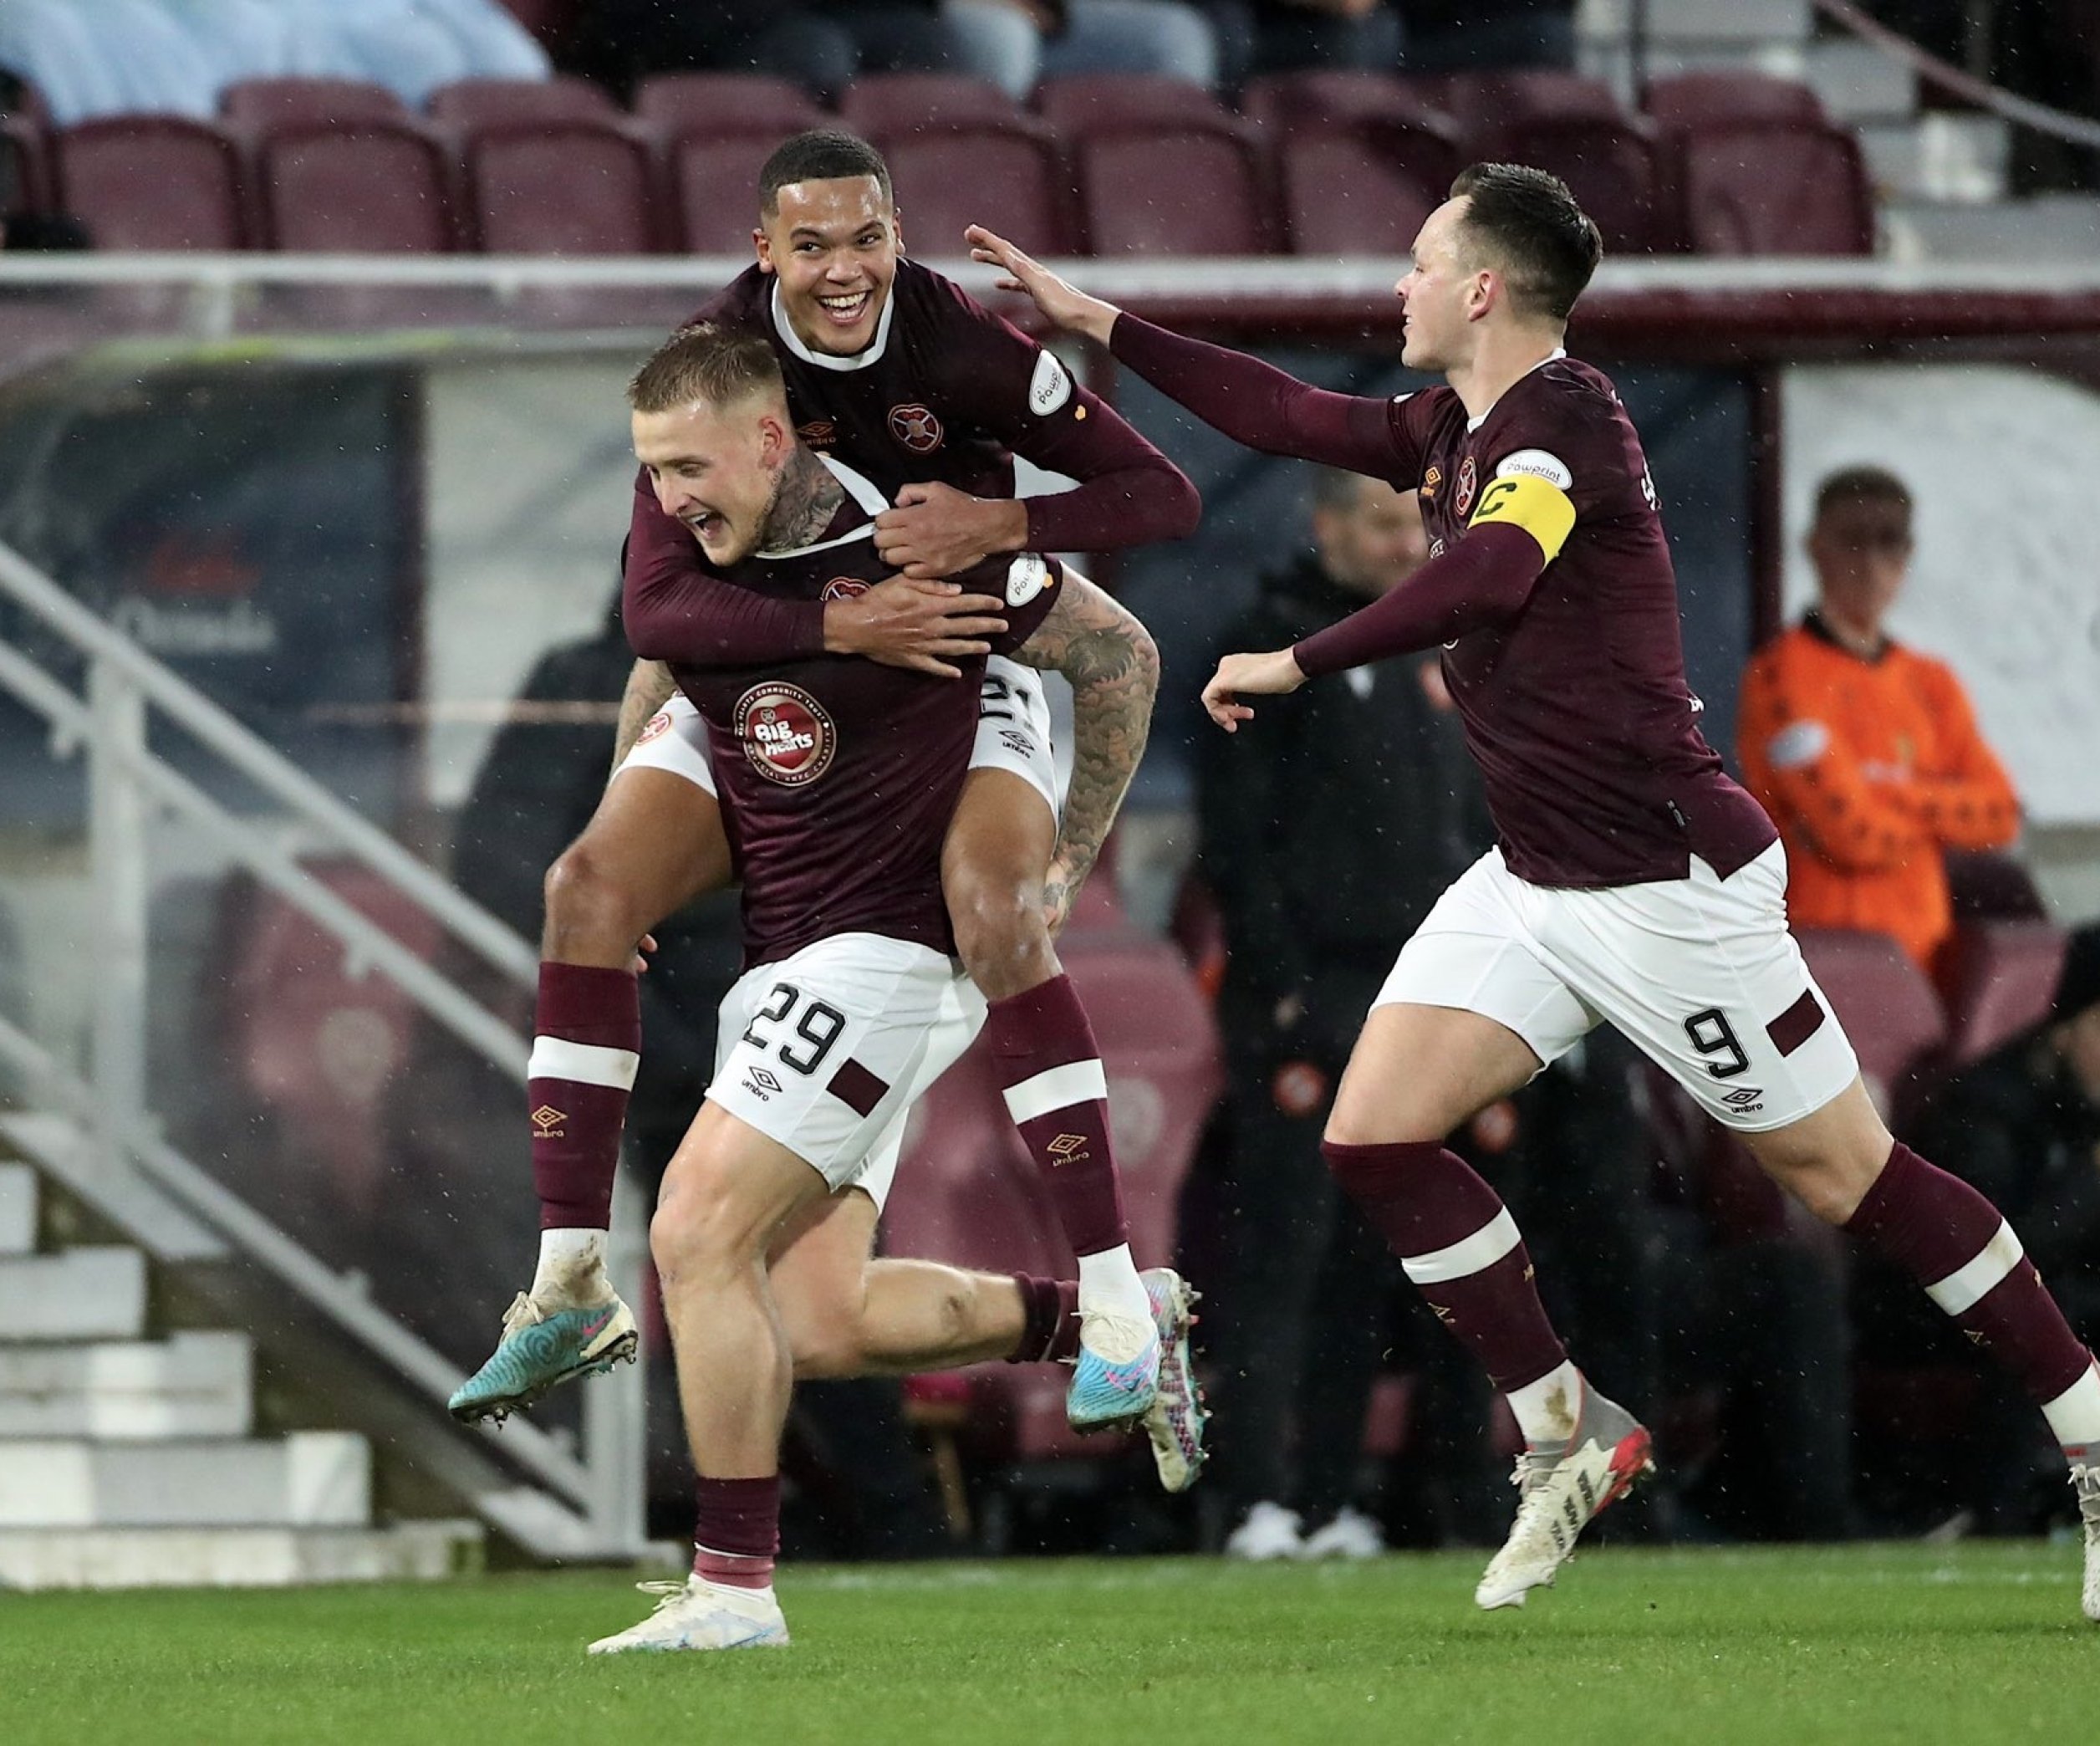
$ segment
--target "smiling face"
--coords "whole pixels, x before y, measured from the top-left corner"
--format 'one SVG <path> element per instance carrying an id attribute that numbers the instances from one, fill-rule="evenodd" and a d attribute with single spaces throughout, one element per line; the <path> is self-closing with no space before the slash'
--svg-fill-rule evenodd
<path id="1" fill-rule="evenodd" d="M 1463 197 L 1445 202 L 1426 218 L 1414 243 L 1412 269 L 1394 288 L 1404 305 L 1403 364 L 1426 372 L 1446 372 L 1463 361 L 1471 349 L 1471 324 L 1487 307 L 1489 273 L 1465 259 L 1462 224 L 1466 202 Z"/>
<path id="2" fill-rule="evenodd" d="M 894 207 L 874 176 L 867 176 L 791 182 L 780 188 L 756 236 L 759 264 L 778 278 L 782 306 L 796 335 L 812 352 L 850 356 L 870 345 L 895 275 L 902 237 Z"/>
<path id="3" fill-rule="evenodd" d="M 636 457 L 650 475 L 660 507 L 690 528 L 709 562 L 722 569 L 732 566 L 759 550 L 794 442 L 784 405 L 755 393 L 721 406 L 700 402 L 667 411 L 631 414 L 632 442 Z"/>

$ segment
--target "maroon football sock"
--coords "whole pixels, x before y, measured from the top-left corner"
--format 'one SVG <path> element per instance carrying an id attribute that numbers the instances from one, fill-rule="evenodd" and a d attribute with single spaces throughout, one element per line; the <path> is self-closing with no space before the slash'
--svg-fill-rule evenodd
<path id="1" fill-rule="evenodd" d="M 761 1590 L 771 1585 L 778 1548 L 780 1479 L 777 1474 L 758 1478 L 697 1480 L 697 1509 L 693 1573 L 706 1580 L 729 1586 Z"/>
<path id="2" fill-rule="evenodd" d="M 1012 1276 L 1022 1294 L 1024 1314 L 1024 1329 L 1007 1363 L 1068 1361 L 1077 1356 L 1080 1325 L 1078 1312 L 1078 1284 L 1018 1274 Z"/>
<path id="3" fill-rule="evenodd" d="M 2052 1401 L 2080 1380 L 2094 1361 L 2070 1327 L 2000 1212 L 1980 1192 L 1897 1142 L 1885 1167 L 1843 1228 L 1913 1275 L 1941 1309 L 2009 1371 L 2036 1402 Z"/>
<path id="4" fill-rule="evenodd" d="M 1326 1142 L 1322 1146 L 1333 1176 L 1376 1227 L 1440 1321 L 1481 1361 L 1499 1391 L 1522 1387 L 1557 1369 L 1567 1356 L 1537 1297 L 1530 1258 L 1514 1223 L 1495 1191 L 1460 1158 L 1433 1141 L 1354 1146 Z"/>
<path id="5" fill-rule="evenodd" d="M 608 1228 L 622 1130 L 641 1047 L 637 977 L 630 971 L 542 962 L 528 1091 L 533 1175 L 543 1228 Z"/>
<path id="6" fill-rule="evenodd" d="M 1043 1177 L 1058 1218 L 1076 1255 L 1084 1257 L 1117 1248 L 1129 1238 L 1109 1130 L 1105 1079 L 1091 1024 L 1068 977 L 1062 974 L 1023 993 L 991 1003 L 985 1028 L 1009 1113 Z"/>

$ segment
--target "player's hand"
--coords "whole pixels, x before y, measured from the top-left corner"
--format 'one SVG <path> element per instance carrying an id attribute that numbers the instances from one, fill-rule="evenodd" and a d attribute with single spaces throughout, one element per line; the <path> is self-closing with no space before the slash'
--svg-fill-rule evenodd
<path id="1" fill-rule="evenodd" d="M 640 938 L 636 947 L 632 968 L 636 975 L 645 974 L 650 967 L 648 954 L 658 949 L 658 942 L 653 935 L 645 933 Z"/>
<path id="2" fill-rule="evenodd" d="M 1059 855 L 1053 855 L 1045 878 L 1043 887 L 1043 912 L 1047 931 L 1053 940 L 1068 922 L 1073 906 L 1086 876 L 1085 871 L 1076 868 Z"/>
<path id="3" fill-rule="evenodd" d="M 898 494 L 896 505 L 876 516 L 874 536 L 877 550 L 885 562 L 910 579 L 927 579 L 958 574 L 995 554 L 1018 550 L 1027 544 L 1027 505 L 1015 499 L 981 499 L 938 482 L 908 484 Z"/>
<path id="4" fill-rule="evenodd" d="M 971 225 L 964 232 L 974 261 L 998 267 L 1003 276 L 996 282 L 998 288 L 1023 293 L 1032 299 L 1045 319 L 1058 328 L 1086 335 L 1105 345 L 1119 309 L 1085 294 L 1045 268 L 1011 242 L 982 226 Z"/>
<path id="5" fill-rule="evenodd" d="M 1007 629 L 999 597 L 964 592 L 958 584 L 892 576 L 859 596 L 828 602 L 824 613 L 824 646 L 827 652 L 856 655 L 880 662 L 949 678 L 961 676 L 953 660 L 990 652 L 988 638 Z"/>
<path id="6" fill-rule="evenodd" d="M 1235 732 L 1239 722 L 1253 717 L 1253 709 L 1236 701 L 1240 694 L 1287 694 L 1301 687 L 1307 682 L 1290 649 L 1259 653 L 1231 654 L 1224 656 L 1200 695 L 1203 706 L 1213 721 L 1228 732 Z"/>

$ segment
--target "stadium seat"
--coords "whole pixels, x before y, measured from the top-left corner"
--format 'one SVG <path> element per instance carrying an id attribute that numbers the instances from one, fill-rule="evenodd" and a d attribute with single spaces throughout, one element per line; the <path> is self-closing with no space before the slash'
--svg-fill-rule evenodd
<path id="1" fill-rule="evenodd" d="M 993 222 L 1023 239 L 1030 251 L 1057 255 L 1075 252 L 1075 227 L 1063 191 L 1060 156 L 1047 130 L 1026 121 L 1012 120 L 980 125 L 961 125 L 889 135 L 870 133 L 889 165 L 903 234 L 911 254 L 921 259 L 966 259 L 968 253 L 962 234 L 969 223 Z"/>
<path id="2" fill-rule="evenodd" d="M 1081 191 L 1088 248 L 1095 256 L 1144 255 L 1190 257 L 1261 254 L 1272 248 L 1262 161 L 1248 128 L 1233 120 L 1192 120 L 1183 117 L 1154 125 L 1121 122 L 1079 132 L 1063 130 Z"/>
<path id="3" fill-rule="evenodd" d="M 1875 232 L 1872 197 L 1858 140 L 1844 129 L 1792 121 L 1742 121 L 1680 135 L 1674 152 L 1679 199 L 1687 241 L 1695 252 L 1719 255 L 1854 255 L 1872 253 Z"/>
<path id="4" fill-rule="evenodd" d="M 845 88 L 838 100 L 839 119 L 847 130 L 864 137 L 895 139 L 921 130 L 1012 120 L 1021 114 L 1016 104 L 1000 87 L 985 79 L 966 75 L 924 72 L 864 74 Z"/>
<path id="5" fill-rule="evenodd" d="M 1345 130 L 1297 134 L 1281 141 L 1277 155 L 1282 213 L 1291 252 L 1298 255 L 1406 257 L 1423 221 L 1445 198 L 1455 171 L 1454 152 L 1441 139 L 1427 130 L 1369 122 Z"/>
<path id="6" fill-rule="evenodd" d="M 1944 955 L 1940 973 L 1950 1027 L 1940 1066 L 1955 1071 L 1994 1051 L 2047 1016 L 2064 960 L 2067 940 L 2063 931 L 2044 919 L 2002 919 L 1970 922 L 1958 927 Z"/>
<path id="7" fill-rule="evenodd" d="M 1477 158 L 1537 166 L 1562 178 L 1602 232 L 1608 253 L 1644 252 L 1681 247 L 1681 232 L 1659 164 L 1654 131 L 1645 120 L 1615 115 L 1543 109 L 1476 130 L 1471 149 Z"/>
<path id="8" fill-rule="evenodd" d="M 650 155 L 641 136 L 618 122 L 573 118 L 485 124 L 467 132 L 464 146 L 466 184 L 475 241 L 484 253 L 574 256 L 634 254 L 654 252 L 659 239 Z"/>
<path id="9" fill-rule="evenodd" d="M 718 72 L 655 74 L 642 79 L 635 89 L 635 110 L 638 119 L 670 139 L 752 133 L 769 135 L 775 143 L 798 130 L 822 125 L 828 117 L 800 86 L 786 79 L 754 74 Z"/>
<path id="10" fill-rule="evenodd" d="M 1624 119 L 1625 112 L 1611 85 L 1605 80 L 1558 69 L 1535 68 L 1453 74 L 1435 87 L 1440 104 L 1464 135 L 1482 135 L 1513 122 L 1546 116 Z"/>
<path id="11" fill-rule="evenodd" d="M 444 85 L 431 93 L 426 105 L 431 119 L 451 128 L 475 129 L 492 124 L 543 120 L 612 120 L 623 114 L 604 89 L 587 80 L 567 75 L 546 79 L 467 79 Z"/>
<path id="12" fill-rule="evenodd" d="M 409 113 L 399 97 L 386 86 L 367 81 L 343 79 L 277 78 L 237 81 L 222 89 L 219 100 L 219 117 L 232 128 L 245 129 L 292 122 L 342 123 L 405 120 Z"/>
<path id="13" fill-rule="evenodd" d="M 1803 957 L 1858 1056 L 1862 1074 L 1884 1112 L 1905 1106 L 1913 1096 L 1913 1070 L 1946 1039 L 1946 1019 L 1938 997 L 1922 972 L 1894 941 L 1878 933 L 1852 930 L 1802 929 L 1797 934 Z"/>
<path id="14" fill-rule="evenodd" d="M 1204 88 L 1180 79 L 1154 74 L 1091 74 L 1045 79 L 1034 95 L 1037 111 L 1069 146 L 1074 146 L 1095 129 L 1136 124 L 1158 128 L 1184 120 L 1200 125 L 1229 118 L 1231 113 Z"/>
<path id="15" fill-rule="evenodd" d="M 19 111 L 0 117 L 0 151 L 5 153 L 13 180 L 10 211 L 42 213 L 51 211 L 55 205 L 48 125 L 33 115 Z"/>
<path id="16" fill-rule="evenodd" d="M 1798 120 L 1821 125 L 1827 118 L 1814 88 L 1801 81 L 1744 69 L 1690 72 L 1655 80 L 1647 87 L 1644 112 L 1663 134 L 1674 135 L 1740 120 Z"/>
<path id="17" fill-rule="evenodd" d="M 1950 896 L 1957 923 L 1973 919 L 2044 919 L 2049 912 L 2031 875 L 2020 861 L 2004 852 L 1950 850 L 1944 855 Z"/>
<path id="18" fill-rule="evenodd" d="M 59 131 L 54 138 L 54 194 L 59 207 L 85 223 L 97 248 L 118 250 L 239 250 L 249 245 L 242 204 L 238 156 L 231 138 L 216 126 L 171 116 L 124 116 L 85 121 Z"/>
<path id="19" fill-rule="evenodd" d="M 687 253 L 750 258 L 759 206 L 757 189 L 760 170 L 781 139 L 777 125 L 717 135 L 693 133 L 673 138 L 665 151 L 670 187 L 670 210 L 683 249 Z"/>
<path id="20" fill-rule="evenodd" d="M 1259 75 L 1248 80 L 1241 96 L 1241 112 L 1273 135 L 1345 130 L 1369 122 L 1420 127 L 1449 137 L 1450 117 L 1420 87 L 1389 74 L 1365 70 L 1316 69 Z"/>
<path id="21" fill-rule="evenodd" d="M 252 148 L 263 242 L 279 250 L 349 253 L 442 253 L 457 247 L 446 154 L 430 133 L 410 121 L 380 119 L 349 123 L 317 121 L 279 124 L 260 130 Z"/>

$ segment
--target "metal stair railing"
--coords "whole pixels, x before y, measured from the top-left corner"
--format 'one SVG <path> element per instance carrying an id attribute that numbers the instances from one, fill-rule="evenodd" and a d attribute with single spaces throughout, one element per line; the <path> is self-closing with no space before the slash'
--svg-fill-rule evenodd
<path id="1" fill-rule="evenodd" d="M 140 1177 L 242 1254 L 273 1273 L 441 1409 L 462 1374 L 411 1330 L 373 1303 L 361 1279 L 332 1269 L 166 1141 L 149 1108 L 145 1080 L 150 822 L 161 811 L 204 825 L 234 860 L 340 942 L 354 976 L 377 970 L 483 1059 L 523 1084 L 530 1041 L 303 869 L 272 832 L 237 815 L 148 749 L 148 711 L 155 708 L 339 850 L 370 869 L 522 988 L 533 988 L 538 957 L 530 945 L 8 546 L 0 545 L 0 594 L 36 616 L 87 661 L 84 699 L 12 645 L 0 641 L 0 686 L 51 722 L 54 757 L 86 753 L 89 772 L 89 850 L 99 934 L 89 1076 L 84 1080 L 17 1026 L 0 1019 L 0 1053 L 93 1136 L 91 1177 L 71 1184 L 94 1197 L 99 1177 L 112 1208 L 137 1202 Z M 536 1427 L 512 1422 L 492 1444 L 555 1496 L 526 1509 L 513 1496 L 487 1499 L 492 1518 L 548 1556 L 634 1555 L 644 1549 L 640 1366 L 586 1391 L 584 1459 Z M 640 1255 L 629 1207 L 614 1255 L 622 1277 Z M 150 1228 L 133 1233 L 150 1248 Z"/>

